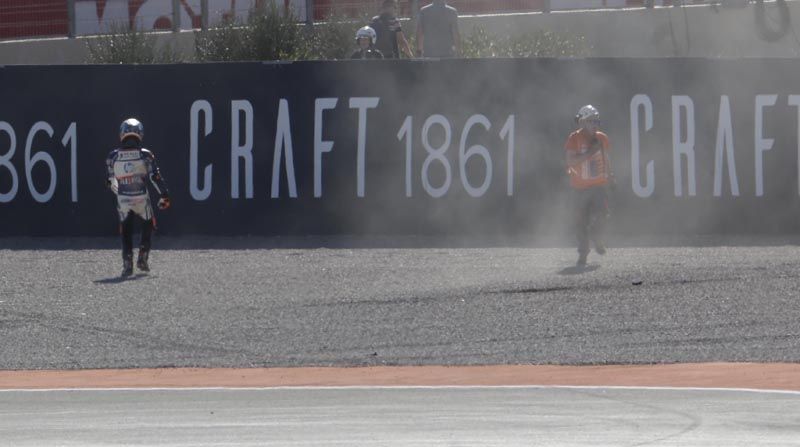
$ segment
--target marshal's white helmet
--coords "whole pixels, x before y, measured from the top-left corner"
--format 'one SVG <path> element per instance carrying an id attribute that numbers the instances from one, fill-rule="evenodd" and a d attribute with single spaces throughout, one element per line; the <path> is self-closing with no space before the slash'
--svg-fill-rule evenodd
<path id="1" fill-rule="evenodd" d="M 360 38 L 370 38 L 370 44 L 374 46 L 377 36 L 375 30 L 369 26 L 364 26 L 357 31 L 355 38 L 357 43 Z"/>
<path id="2" fill-rule="evenodd" d="M 575 118 L 576 123 L 583 129 L 592 132 L 599 130 L 600 118 L 599 112 L 593 105 L 584 105 L 579 111 Z"/>
<path id="3" fill-rule="evenodd" d="M 138 120 L 134 118 L 129 118 L 122 122 L 120 126 L 120 141 L 122 141 L 126 138 L 130 136 L 136 137 L 139 141 L 143 141 L 144 133 L 143 124 Z"/>

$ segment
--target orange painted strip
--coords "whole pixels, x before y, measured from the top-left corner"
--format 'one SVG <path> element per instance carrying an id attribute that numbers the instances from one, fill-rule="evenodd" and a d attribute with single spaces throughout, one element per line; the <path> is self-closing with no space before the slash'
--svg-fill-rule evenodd
<path id="1" fill-rule="evenodd" d="M 584 386 L 626 386 L 744 388 L 800 391 L 800 364 L 774 363 L 704 363 L 698 364 L 579 366 L 522 365 L 472 366 L 386 366 L 341 368 L 337 367 L 257 368 L 243 369 L 219 368 L 129 369 L 0 371 L 0 389 L 105 388 L 257 387 L 314 386 L 462 386 L 545 385 Z"/>

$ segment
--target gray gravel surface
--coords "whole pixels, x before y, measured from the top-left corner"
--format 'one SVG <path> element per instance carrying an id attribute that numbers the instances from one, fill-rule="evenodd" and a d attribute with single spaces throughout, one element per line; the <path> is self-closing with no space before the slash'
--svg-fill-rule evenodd
<path id="1" fill-rule="evenodd" d="M 270 239 L 156 240 L 151 274 L 119 280 L 120 261 L 116 240 L 0 240 L 0 369 L 25 369 L 192 366 L 223 367 L 338 365 L 495 364 L 583 364 L 741 361 L 800 361 L 800 248 L 791 241 L 768 239 L 726 245 L 726 240 L 680 245 L 612 248 L 607 256 L 590 255 L 590 267 L 576 270 L 574 248 L 493 247 L 467 248 L 415 239 L 396 245 L 381 239 L 368 244 L 341 238 L 292 241 Z"/>

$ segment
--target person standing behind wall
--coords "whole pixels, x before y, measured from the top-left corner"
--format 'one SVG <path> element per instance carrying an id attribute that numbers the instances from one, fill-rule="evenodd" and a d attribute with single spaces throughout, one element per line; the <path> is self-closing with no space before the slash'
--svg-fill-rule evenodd
<path id="1" fill-rule="evenodd" d="M 381 52 L 374 47 L 376 33 L 370 26 L 364 26 L 357 31 L 355 41 L 358 48 L 351 56 L 351 59 L 383 59 L 384 57 Z"/>
<path id="2" fill-rule="evenodd" d="M 413 57 L 411 50 L 400 23 L 396 16 L 397 6 L 396 0 L 383 0 L 382 4 L 381 13 L 373 18 L 370 27 L 374 29 L 377 35 L 376 44 L 376 48 L 383 54 L 385 58 L 400 58 L 400 50 L 408 57 Z"/>
<path id="3" fill-rule="evenodd" d="M 437 57 L 442 58 L 455 57 L 460 54 L 460 37 L 458 27 L 458 14 L 456 9 L 446 4 L 446 0 L 433 0 L 433 3 L 424 7 L 420 10 L 417 28 L 417 48 L 418 56 L 425 57 Z"/>

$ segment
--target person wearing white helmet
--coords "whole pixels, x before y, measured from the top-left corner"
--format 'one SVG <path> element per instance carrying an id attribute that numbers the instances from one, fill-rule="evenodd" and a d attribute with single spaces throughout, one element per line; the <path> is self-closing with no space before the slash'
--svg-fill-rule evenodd
<path id="1" fill-rule="evenodd" d="M 167 186 L 156 163 L 154 153 L 142 147 L 144 132 L 142 123 L 134 118 L 128 118 L 121 124 L 119 136 L 122 146 L 111 151 L 106 159 L 107 173 L 107 185 L 116 196 L 122 242 L 123 269 L 121 274 L 124 278 L 133 274 L 133 242 L 134 222 L 140 220 L 142 227 L 140 244 L 136 267 L 143 272 L 150 271 L 148 260 L 151 247 L 151 236 L 156 223 L 147 186 L 148 182 L 159 195 L 158 208 L 164 210 L 170 207 L 171 203 Z"/>
<path id="2" fill-rule="evenodd" d="M 376 34 L 375 30 L 368 26 L 364 26 L 356 32 L 355 40 L 358 48 L 351 56 L 351 59 L 383 59 L 384 57 L 382 53 L 376 48 L 375 48 Z"/>
<path id="3" fill-rule="evenodd" d="M 607 250 L 603 240 L 603 230 L 609 214 L 607 189 L 615 184 L 608 153 L 611 148 L 608 136 L 600 130 L 600 113 L 593 105 L 582 106 L 574 119 L 579 128 L 570 134 L 565 145 L 567 171 L 576 201 L 576 230 L 579 257 L 577 263 L 579 267 L 585 266 L 590 249 L 590 241 L 594 243 L 595 251 L 602 256 Z"/>

